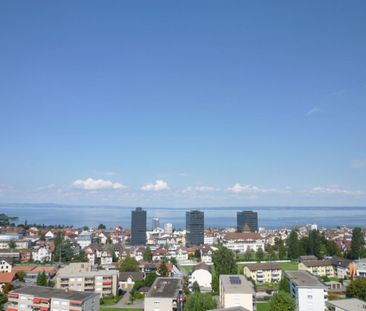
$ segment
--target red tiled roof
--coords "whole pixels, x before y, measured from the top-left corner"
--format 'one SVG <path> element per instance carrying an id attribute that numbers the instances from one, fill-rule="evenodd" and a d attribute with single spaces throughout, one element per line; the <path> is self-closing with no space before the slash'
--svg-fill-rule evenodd
<path id="1" fill-rule="evenodd" d="M 10 283 L 14 280 L 16 273 L 15 271 L 11 271 L 13 272 L 5 273 L 0 273 L 0 283 Z"/>

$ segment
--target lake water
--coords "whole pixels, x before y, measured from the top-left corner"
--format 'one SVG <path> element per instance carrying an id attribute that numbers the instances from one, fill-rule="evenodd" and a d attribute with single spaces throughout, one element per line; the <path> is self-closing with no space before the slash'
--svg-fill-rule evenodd
<path id="1" fill-rule="evenodd" d="M 333 227 L 345 225 L 352 227 L 357 226 L 366 227 L 366 207 L 246 207 L 242 208 L 238 207 L 219 207 L 201 208 L 197 208 L 205 212 L 205 227 L 232 227 L 236 226 L 236 212 L 240 210 L 253 210 L 258 212 L 259 224 L 260 227 L 270 228 L 291 227 L 296 225 L 317 223 L 320 226 Z M 130 227 L 130 219 L 132 207 L 110 206 L 82 206 L 39 204 L 24 204 L 8 205 L 2 204 L 0 207 L 0 213 L 4 213 L 10 216 L 15 216 L 19 217 L 19 223 L 23 223 L 26 219 L 28 223 L 47 224 L 61 224 L 79 226 L 87 225 L 90 226 L 95 226 L 102 223 L 108 226 L 113 226 L 118 224 L 124 227 Z M 151 225 L 151 219 L 158 216 L 161 226 L 168 222 L 172 223 L 175 228 L 183 228 L 185 225 L 185 211 L 189 209 L 179 208 L 162 208 L 155 207 L 151 208 L 146 208 L 148 217 L 148 229 Z"/>

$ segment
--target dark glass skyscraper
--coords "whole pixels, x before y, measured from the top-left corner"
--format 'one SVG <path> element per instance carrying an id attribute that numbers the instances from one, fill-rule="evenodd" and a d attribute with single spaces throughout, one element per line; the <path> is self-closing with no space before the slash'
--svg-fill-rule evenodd
<path id="1" fill-rule="evenodd" d="M 187 211 L 186 214 L 186 244 L 187 246 L 200 245 L 204 243 L 204 212 L 196 210 L 191 210 L 193 211 Z"/>
<path id="2" fill-rule="evenodd" d="M 131 224 L 131 244 L 134 245 L 145 245 L 146 243 L 146 211 L 139 207 L 132 211 Z"/>
<path id="3" fill-rule="evenodd" d="M 257 212 L 249 211 L 240 211 L 242 212 L 237 212 L 237 230 L 241 232 L 245 229 L 247 229 L 251 231 L 252 232 L 258 231 L 258 217 Z"/>

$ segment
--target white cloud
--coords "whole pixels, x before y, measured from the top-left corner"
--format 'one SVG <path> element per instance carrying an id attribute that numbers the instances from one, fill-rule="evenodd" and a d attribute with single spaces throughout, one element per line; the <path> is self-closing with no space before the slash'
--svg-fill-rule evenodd
<path id="1" fill-rule="evenodd" d="M 84 180 L 80 179 L 74 181 L 72 185 L 73 187 L 86 190 L 96 190 L 109 189 L 118 190 L 127 188 L 126 186 L 122 184 L 117 182 L 113 182 L 109 180 L 99 179 L 88 178 Z"/>
<path id="2" fill-rule="evenodd" d="M 312 115 L 321 111 L 320 108 L 316 107 L 313 107 L 313 108 L 309 110 L 309 111 L 305 113 L 305 116 L 308 117 Z"/>
<path id="3" fill-rule="evenodd" d="M 366 193 L 364 191 L 354 190 L 350 190 L 346 189 L 336 186 L 331 186 L 329 187 L 315 187 L 310 190 L 310 193 L 317 194 L 339 195 L 348 195 L 352 196 L 363 195 Z"/>
<path id="4" fill-rule="evenodd" d="M 234 186 L 228 188 L 228 191 L 234 193 L 245 193 L 249 194 L 266 193 L 275 193 L 286 192 L 272 188 L 260 188 L 256 186 L 252 185 L 242 185 L 239 183 L 237 183 L 233 185 Z"/>
<path id="5" fill-rule="evenodd" d="M 195 189 L 196 191 L 201 192 L 213 192 L 217 190 L 213 187 L 209 186 L 197 186 Z"/>
<path id="6" fill-rule="evenodd" d="M 155 183 L 147 184 L 142 186 L 141 189 L 143 191 L 154 191 L 169 190 L 169 186 L 167 182 L 163 180 L 159 179 L 160 180 L 156 180 Z"/>

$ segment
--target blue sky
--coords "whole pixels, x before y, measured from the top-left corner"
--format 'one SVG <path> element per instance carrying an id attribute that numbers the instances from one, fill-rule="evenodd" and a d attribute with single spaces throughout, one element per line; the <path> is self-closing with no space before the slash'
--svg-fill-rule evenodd
<path id="1" fill-rule="evenodd" d="M 154 206 L 319 205 L 366 205 L 366 36 L 365 1 L 333 1 L 260 1 L 63 1 L 58 3 L 46 1 L 1 1 L 0 10 L 0 202 L 46 202 L 80 204 L 109 204 Z"/>

